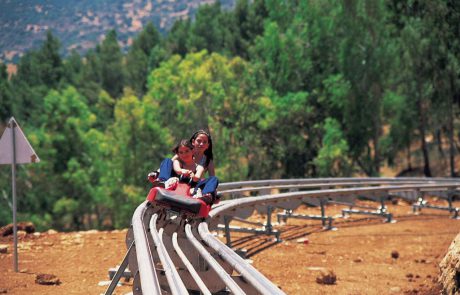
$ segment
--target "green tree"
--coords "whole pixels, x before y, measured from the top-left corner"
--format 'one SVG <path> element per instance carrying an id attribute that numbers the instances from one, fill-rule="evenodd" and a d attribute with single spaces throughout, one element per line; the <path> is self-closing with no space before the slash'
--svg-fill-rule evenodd
<path id="1" fill-rule="evenodd" d="M 108 168 L 101 180 L 107 188 L 106 194 L 110 195 L 111 203 L 110 215 L 115 227 L 125 227 L 129 225 L 133 210 L 146 196 L 146 176 L 148 172 L 157 169 L 162 159 L 170 156 L 169 152 L 173 143 L 166 129 L 162 128 L 158 120 L 156 106 L 141 101 L 131 93 L 127 93 L 115 104 L 115 116 L 113 124 L 107 128 L 106 133 L 108 140 L 107 150 L 109 157 L 107 161 Z"/>
<path id="2" fill-rule="evenodd" d="M 0 126 L 9 119 L 12 115 L 12 95 L 10 83 L 8 77 L 7 69 L 6 64 L 0 63 Z M 0 131 L 3 131 L 3 128 L 0 128 Z"/>
<path id="3" fill-rule="evenodd" d="M 400 32 L 401 60 L 401 68 L 405 69 L 399 73 L 402 82 L 399 88 L 400 93 L 408 98 L 408 105 L 413 106 L 414 114 L 413 120 L 417 123 L 416 127 L 423 159 L 424 172 L 425 176 L 432 176 L 429 157 L 429 148 L 426 138 L 429 132 L 430 116 L 428 111 L 431 107 L 430 98 L 433 94 L 433 87 L 431 79 L 431 73 L 433 69 L 430 65 L 426 63 L 426 59 L 430 54 L 430 39 L 424 23 L 424 5 L 411 4 L 415 6 L 410 9 L 409 15 L 402 15 L 398 23 L 403 26 Z"/>
<path id="4" fill-rule="evenodd" d="M 254 79 L 257 75 L 252 67 L 240 58 L 229 59 L 216 53 L 208 54 L 205 50 L 194 54 L 189 54 L 183 59 L 176 55 L 172 57 L 151 73 L 148 85 L 149 90 L 144 99 L 145 103 L 156 107 L 155 115 L 161 126 L 174 136 L 175 140 L 189 137 L 195 130 L 205 128 L 210 130 L 214 137 L 214 150 L 216 157 L 217 174 L 223 179 L 228 180 L 241 179 L 242 175 L 247 175 L 249 155 L 258 153 L 255 134 L 257 133 L 257 117 L 253 114 L 257 111 L 258 102 L 261 98 L 259 86 Z"/>
<path id="5" fill-rule="evenodd" d="M 353 171 L 351 162 L 348 156 L 348 145 L 343 133 L 339 122 L 335 119 L 327 118 L 324 127 L 325 131 L 323 137 L 322 146 L 318 153 L 318 155 L 314 160 L 317 170 L 319 176 L 328 177 L 347 177 L 351 176 Z"/>
<path id="6" fill-rule="evenodd" d="M 48 30 L 45 40 L 38 50 L 32 50 L 27 52 L 21 59 L 18 65 L 17 79 L 25 83 L 31 87 L 44 85 L 48 88 L 55 88 L 59 83 L 63 73 L 62 70 L 62 60 L 60 56 L 60 41 Z"/>
<path id="7" fill-rule="evenodd" d="M 154 47 L 159 45 L 161 42 L 161 36 L 152 23 L 149 23 L 143 31 L 135 38 L 131 47 L 126 57 L 126 74 L 127 85 L 131 87 L 135 91 L 137 95 L 142 96 L 146 90 L 146 81 L 149 69 L 149 57 Z"/>
<path id="8" fill-rule="evenodd" d="M 390 130 L 388 134 L 383 138 L 382 142 L 384 146 L 384 154 L 390 165 L 394 165 L 399 151 L 405 151 L 407 163 L 406 171 L 410 171 L 413 169 L 412 164 L 412 158 L 411 145 L 416 137 L 417 124 L 416 115 L 416 107 L 413 100 L 409 99 L 394 92 L 389 91 L 384 98 L 384 114 L 388 119 Z"/>
<path id="9" fill-rule="evenodd" d="M 455 143 L 454 139 L 455 129 L 455 117 L 458 112 L 458 103 L 460 95 L 459 87 L 460 85 L 460 64 L 458 60 L 460 53 L 460 27 L 459 23 L 460 19 L 460 4 L 455 1 L 434 1 L 427 4 L 426 32 L 430 34 L 430 50 L 427 59 L 433 67 L 432 75 L 433 93 L 431 100 L 432 105 L 436 106 L 433 110 L 433 123 L 436 134 L 441 134 L 441 131 L 445 130 L 449 145 L 449 165 L 450 175 L 454 178 L 457 174 L 455 167 Z M 439 149 L 442 151 L 442 140 L 438 140 Z"/>
<path id="10" fill-rule="evenodd" d="M 187 19 L 188 20 L 180 20 L 175 22 L 172 27 L 166 38 L 166 46 L 167 50 L 171 53 L 171 55 L 177 54 L 183 57 L 188 53 L 187 41 L 190 34 L 191 20 Z"/>
<path id="11" fill-rule="evenodd" d="M 86 55 L 84 60 L 82 72 L 82 78 L 79 89 L 83 96 L 87 98 L 91 106 L 96 102 L 100 92 L 102 89 L 102 70 L 101 61 L 96 53 L 99 49 L 99 45 L 94 52 L 94 50 L 89 50 Z"/>
<path id="12" fill-rule="evenodd" d="M 342 39 L 340 61 L 341 67 L 344 77 L 350 84 L 350 91 L 344 106 L 343 124 L 346 128 L 346 137 L 350 147 L 350 151 L 354 160 L 367 175 L 379 175 L 382 158 L 381 153 L 380 141 L 383 135 L 383 123 L 382 119 L 384 91 L 392 63 L 392 57 L 396 52 L 392 40 L 389 35 L 390 30 L 385 26 L 387 20 L 384 1 L 375 1 L 371 2 L 361 1 L 345 1 L 341 25 L 348 29 L 348 34 Z"/>
<path id="13" fill-rule="evenodd" d="M 87 133 L 96 120 L 95 116 L 90 112 L 85 99 L 71 86 L 60 92 L 53 90 L 44 98 L 44 110 L 40 117 L 41 121 L 40 129 L 32 133 L 32 139 L 37 140 L 37 152 L 44 160 L 34 168 L 34 174 L 30 179 L 34 185 L 34 189 L 29 191 L 24 206 L 30 208 L 30 212 L 37 214 L 52 214 L 58 201 L 64 202 L 68 199 L 74 199 L 75 208 L 74 212 L 65 212 L 72 215 L 72 225 L 64 224 L 58 219 L 49 221 L 59 228 L 73 228 L 80 229 L 85 227 L 84 219 L 93 213 L 92 198 L 88 183 L 92 181 L 91 172 L 91 161 L 88 157 L 87 147 L 85 143 Z M 47 197 L 43 199 L 42 192 L 47 192 Z M 73 174 L 78 173 L 78 178 Z M 61 214 L 59 210 L 55 213 Z"/>
<path id="14" fill-rule="evenodd" d="M 197 52 L 205 49 L 211 52 L 218 52 L 222 50 L 224 46 L 223 27 L 221 24 L 222 16 L 221 6 L 219 0 L 213 4 L 200 6 L 196 14 L 195 22 L 192 23 L 190 31 L 190 35 L 187 41 L 187 47 L 189 52 Z"/>
<path id="15" fill-rule="evenodd" d="M 259 107 L 259 112 L 258 127 L 260 131 L 262 139 L 260 148 L 266 149 L 266 156 L 256 162 L 266 162 L 264 170 L 271 171 L 270 175 L 283 178 L 300 177 L 317 174 L 313 161 L 317 156 L 321 141 L 321 130 L 316 123 L 316 108 L 312 101 L 312 96 L 308 93 L 304 92 L 288 93 L 282 97 L 272 90 L 269 89 L 265 91 L 266 97 L 261 103 Z"/>
<path id="16" fill-rule="evenodd" d="M 42 113 L 43 107 L 43 99 L 47 92 L 52 88 L 57 88 L 61 81 L 63 74 L 62 60 L 59 53 L 60 43 L 58 39 L 52 35 L 51 31 L 48 31 L 44 42 L 38 50 L 32 50 L 26 53 L 21 59 L 18 65 L 18 69 L 17 74 L 13 76 L 11 80 L 13 92 L 15 98 L 12 107 L 15 117 L 22 121 L 27 120 L 37 121 L 37 115 Z"/>
<path id="17" fill-rule="evenodd" d="M 165 61 L 170 58 L 170 54 L 165 47 L 165 45 L 161 44 L 163 45 L 157 45 L 151 49 L 148 60 L 148 73 L 154 69 L 158 68 L 161 62 Z"/>
<path id="18" fill-rule="evenodd" d="M 63 75 L 63 68 L 62 61 L 60 53 L 60 41 L 55 37 L 53 35 L 51 31 L 47 31 L 46 39 L 38 52 L 38 58 L 40 74 L 42 83 L 48 86 L 48 88 L 55 88 L 58 86 L 61 79 Z"/>
<path id="19" fill-rule="evenodd" d="M 124 69 L 122 61 L 123 57 L 117 38 L 117 34 L 114 30 L 110 30 L 107 34 L 104 40 L 97 49 L 97 54 L 100 64 L 100 76 L 102 88 L 108 92 L 114 98 L 120 97 L 123 91 L 125 74 L 124 73 Z"/>
<path id="20" fill-rule="evenodd" d="M 13 114 L 21 123 L 25 120 L 33 120 L 34 114 L 39 114 L 43 104 L 43 98 L 46 94 L 49 88 L 41 82 L 41 74 L 38 55 L 39 55 L 37 51 L 29 51 L 21 58 L 18 65 L 17 74 L 11 78 L 11 85 L 12 93 L 15 98 L 11 106 Z"/>
<path id="21" fill-rule="evenodd" d="M 74 87 L 78 88 L 82 85 L 83 73 L 83 69 L 84 65 L 79 54 L 73 49 L 69 57 L 63 61 L 63 82 L 74 86 Z"/>
<path id="22" fill-rule="evenodd" d="M 253 1 L 241 0 L 237 0 L 234 11 L 231 14 L 235 21 L 234 36 L 235 34 L 234 55 L 247 59 L 249 58 L 249 48 L 254 44 L 256 37 L 262 35 L 264 31 L 264 22 L 268 17 L 268 12 L 264 1 L 260 0 Z"/>

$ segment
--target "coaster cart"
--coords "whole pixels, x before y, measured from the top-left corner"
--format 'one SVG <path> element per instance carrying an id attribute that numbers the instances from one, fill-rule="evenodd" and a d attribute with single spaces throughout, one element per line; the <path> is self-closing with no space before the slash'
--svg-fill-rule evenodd
<path id="1" fill-rule="evenodd" d="M 147 198 L 148 202 L 153 206 L 158 206 L 167 212 L 167 215 L 175 215 L 180 216 L 184 219 L 189 220 L 187 219 L 207 218 L 212 205 L 208 205 L 203 199 L 195 198 L 190 194 L 191 187 L 190 183 L 191 179 L 181 176 L 177 184 L 171 188 L 166 189 L 159 186 L 152 187 L 149 192 Z"/>

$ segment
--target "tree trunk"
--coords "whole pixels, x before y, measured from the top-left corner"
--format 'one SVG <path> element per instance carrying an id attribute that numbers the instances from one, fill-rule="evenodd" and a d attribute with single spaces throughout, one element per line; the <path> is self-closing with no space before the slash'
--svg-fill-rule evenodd
<path id="1" fill-rule="evenodd" d="M 430 177 L 432 176 L 429 163 L 429 158 L 426 141 L 424 137 L 425 137 L 425 134 L 423 126 L 420 131 L 421 131 L 421 146 L 423 154 L 424 162 L 424 174 L 425 176 Z"/>
<path id="2" fill-rule="evenodd" d="M 412 170 L 411 161 L 411 157 L 410 142 L 407 147 L 407 170 L 410 171 Z"/>
<path id="3" fill-rule="evenodd" d="M 456 101 L 460 101 L 458 93 L 455 92 L 456 87 L 455 89 L 454 81 L 452 75 L 450 75 L 450 84 L 453 95 L 452 99 L 449 100 L 449 107 L 450 105 L 449 112 L 448 130 L 449 146 L 449 155 L 450 171 L 451 177 L 456 177 L 455 164 L 455 139 L 454 135 L 455 131 L 454 122 L 455 110 L 455 103 Z"/>
<path id="4" fill-rule="evenodd" d="M 437 129 L 435 132 L 436 141 L 438 149 L 438 151 L 441 157 L 444 160 L 445 155 L 443 150 L 442 143 L 442 138 L 441 129 Z"/>
<path id="5" fill-rule="evenodd" d="M 450 169 L 450 173 L 451 177 L 455 177 L 456 176 L 455 165 L 455 156 L 454 135 L 454 125 L 453 120 L 453 105 L 452 103 L 449 113 L 448 129 L 449 145 L 449 155 Z"/>
<path id="6" fill-rule="evenodd" d="M 382 130 L 381 131 L 380 113 L 375 116 L 374 126 L 375 130 L 374 131 L 374 140 L 373 138 L 374 144 L 374 155 L 373 164 L 374 168 L 373 169 L 376 176 L 380 176 L 380 168 L 381 158 L 379 140 L 381 136 Z"/>
<path id="7" fill-rule="evenodd" d="M 423 155 L 424 163 L 424 175 L 428 177 L 432 176 L 430 168 L 429 159 L 429 155 L 426 140 L 425 138 L 426 134 L 426 129 L 425 131 L 426 125 L 425 112 L 421 96 L 421 94 L 419 94 L 418 106 L 419 110 L 419 129 L 420 133 L 421 147 Z"/>

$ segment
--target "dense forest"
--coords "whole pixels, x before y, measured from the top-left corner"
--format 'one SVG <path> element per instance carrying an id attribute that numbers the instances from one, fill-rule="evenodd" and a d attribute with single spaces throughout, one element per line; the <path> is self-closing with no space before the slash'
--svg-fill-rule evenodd
<path id="1" fill-rule="evenodd" d="M 188 137 L 198 128 L 207 128 L 212 133 L 217 176 L 223 181 L 276 178 L 331 177 L 360 175 L 379 176 L 384 166 L 396 165 L 398 159 L 404 159 L 401 170 L 414 171 L 418 169 L 425 176 L 457 176 L 455 162 L 460 146 L 459 108 L 460 104 L 460 2 L 452 0 L 374 0 L 311 1 L 239 0 L 233 10 L 223 10 L 219 3 L 200 7 L 194 20 L 177 21 L 167 35 L 162 36 L 153 24 L 146 25 L 125 54 L 120 50 L 116 30 L 109 31 L 103 41 L 83 55 L 74 52 L 64 59 L 60 54 L 60 42 L 50 31 L 39 48 L 27 52 L 18 63 L 17 72 L 9 77 L 4 64 L 0 69 L 0 133 L 11 116 L 16 118 L 41 160 L 39 164 L 18 166 L 18 194 L 20 219 L 32 221 L 42 229 L 52 227 L 63 230 L 126 227 L 136 206 L 145 198 L 148 186 L 146 174 L 156 168 L 164 157 L 171 157 L 171 148 L 178 139 Z M 0 167 L 0 225 L 10 222 L 11 170 L 5 165 Z M 446 166 L 442 173 L 435 174 L 432 163 L 442 158 Z"/>

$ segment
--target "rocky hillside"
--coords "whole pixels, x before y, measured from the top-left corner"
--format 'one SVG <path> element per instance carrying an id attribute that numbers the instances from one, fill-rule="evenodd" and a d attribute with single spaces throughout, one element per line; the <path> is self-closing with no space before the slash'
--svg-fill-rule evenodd
<path id="1" fill-rule="evenodd" d="M 73 1 L 51 0 L 1 0 L 0 5 L 0 62 L 8 63 L 17 61 L 23 52 L 31 48 L 39 46 L 44 38 L 47 30 L 51 30 L 61 40 L 63 55 L 74 49 L 82 53 L 99 43 L 108 30 L 116 29 L 121 45 L 125 50 L 130 44 L 132 39 L 148 22 L 152 22 L 163 33 L 167 31 L 176 20 L 192 17 L 200 5 L 213 3 L 215 0 L 115 0 L 100 0 L 96 1 L 88 0 Z M 224 0 L 220 2 L 225 10 L 231 7 L 235 0 Z"/>

